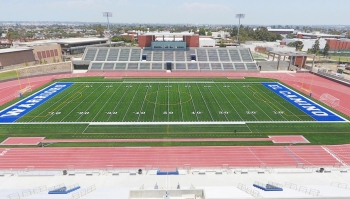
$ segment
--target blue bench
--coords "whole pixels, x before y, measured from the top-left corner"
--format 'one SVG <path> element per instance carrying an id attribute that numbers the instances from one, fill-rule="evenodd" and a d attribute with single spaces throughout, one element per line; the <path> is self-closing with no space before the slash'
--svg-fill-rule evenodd
<path id="1" fill-rule="evenodd" d="M 157 173 L 157 175 L 179 175 L 179 172 L 178 171 L 174 171 L 164 172 L 158 170 Z"/>
<path id="2" fill-rule="evenodd" d="M 279 187 L 274 186 L 270 184 L 266 184 L 266 187 L 260 186 L 262 185 L 254 184 L 252 185 L 255 187 L 261 189 L 265 191 L 283 191 L 283 189 Z"/>
<path id="3" fill-rule="evenodd" d="M 81 188 L 79 187 L 81 186 L 76 186 L 78 187 L 72 187 L 74 188 L 67 189 L 67 187 L 62 187 L 48 192 L 48 194 L 67 194 L 74 191 Z"/>

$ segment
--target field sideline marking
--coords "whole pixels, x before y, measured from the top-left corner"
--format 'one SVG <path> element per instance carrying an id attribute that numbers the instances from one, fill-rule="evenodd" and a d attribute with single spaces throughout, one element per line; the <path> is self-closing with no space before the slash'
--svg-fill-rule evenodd
<path id="1" fill-rule="evenodd" d="M 308 123 L 312 124 L 323 123 L 349 123 L 349 121 L 253 121 L 235 122 L 231 121 L 223 122 L 201 121 L 203 122 L 31 122 L 27 123 L 25 122 L 5 123 L 1 123 L 1 125 L 20 125 L 27 124 L 25 125 L 38 124 L 75 124 L 98 125 L 102 123 L 106 125 L 145 125 L 172 124 L 176 125 L 177 124 L 242 124 L 259 123 L 263 124 L 264 123 L 284 123 L 288 124 L 299 123 Z"/>
<path id="2" fill-rule="evenodd" d="M 74 84 L 131 84 L 139 84 L 137 83 L 143 84 L 141 83 L 147 84 L 152 83 L 157 84 L 168 84 L 168 83 L 168 82 L 156 82 L 158 81 L 153 82 L 149 82 L 145 81 L 145 82 L 140 81 L 140 82 L 135 81 L 133 82 L 74 82 Z M 242 83 L 251 84 L 259 84 L 262 82 L 194 82 L 178 81 L 170 82 L 172 81 L 169 82 L 170 83 L 179 84 L 198 84 L 207 84 L 205 83 L 212 84 L 220 84 L 233 83 L 233 84 L 237 83 L 244 84 Z M 275 82 L 270 82 L 273 83 L 277 83 Z"/>

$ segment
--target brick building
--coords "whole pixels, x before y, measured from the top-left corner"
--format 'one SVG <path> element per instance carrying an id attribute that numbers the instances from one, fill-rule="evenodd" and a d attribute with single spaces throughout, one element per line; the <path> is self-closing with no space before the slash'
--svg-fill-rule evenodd
<path id="1" fill-rule="evenodd" d="M 138 39 L 139 47 L 144 48 L 150 47 L 153 48 L 153 47 L 160 48 L 192 48 L 199 47 L 200 45 L 199 39 L 199 35 L 198 35 L 191 33 L 147 33 L 142 35 L 138 35 Z"/>

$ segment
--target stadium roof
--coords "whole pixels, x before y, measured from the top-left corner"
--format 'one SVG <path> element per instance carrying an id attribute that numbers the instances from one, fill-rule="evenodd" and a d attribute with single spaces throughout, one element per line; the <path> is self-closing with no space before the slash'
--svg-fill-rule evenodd
<path id="1" fill-rule="evenodd" d="M 308 54 L 304 52 L 296 52 L 288 51 L 290 52 L 286 51 L 271 51 L 268 53 L 284 56 L 316 56 L 313 54 Z"/>
<path id="2" fill-rule="evenodd" d="M 21 46 L 34 46 L 39 45 L 58 44 L 76 44 L 94 42 L 99 42 L 106 41 L 109 39 L 105 38 L 66 38 L 64 39 L 43 40 L 39 40 L 30 42 L 23 42 L 15 43 L 16 45 Z"/>
<path id="3" fill-rule="evenodd" d="M 191 35 L 195 35 L 192 31 L 191 33 L 185 32 L 176 33 L 164 32 L 149 32 L 142 35 L 148 35 L 161 36 L 165 35 L 166 36 L 175 36 L 184 35 L 182 36 Z"/>

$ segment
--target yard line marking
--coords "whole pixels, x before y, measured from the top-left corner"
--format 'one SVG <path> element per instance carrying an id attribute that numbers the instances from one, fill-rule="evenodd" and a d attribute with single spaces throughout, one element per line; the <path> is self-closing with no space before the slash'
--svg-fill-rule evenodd
<path id="1" fill-rule="evenodd" d="M 231 89 L 231 88 L 230 86 L 228 90 L 238 99 L 238 100 L 246 109 L 246 111 L 250 111 L 249 110 L 245 103 L 243 103 L 240 99 Z M 250 101 L 251 99 L 242 91 L 240 90 L 238 86 L 237 86 L 233 83 L 242 94 L 243 92 L 245 96 L 249 98 Z M 257 120 L 258 120 L 257 117 L 253 114 L 252 116 Z M 253 102 L 255 106 L 260 107 L 258 106 Z M 272 120 L 271 117 L 270 119 Z"/>
<path id="2" fill-rule="evenodd" d="M 234 107 L 230 101 L 230 99 L 229 101 L 226 95 L 225 95 L 219 87 L 219 86 L 215 84 L 215 85 L 219 90 L 228 102 L 233 109 L 234 109 L 237 114 L 241 119 L 241 121 L 245 121 L 243 119 L 238 112 Z"/>
<path id="3" fill-rule="evenodd" d="M 105 90 L 101 93 L 100 94 L 96 99 L 95 97 L 95 100 L 88 106 L 86 110 L 83 111 L 86 111 L 91 112 L 89 110 L 95 103 L 99 98 L 103 96 L 104 93 L 108 90 L 109 90 L 109 88 L 105 88 Z M 78 121 L 79 121 L 82 116 L 84 115 L 82 114 L 75 120 Z"/>
<path id="4" fill-rule="evenodd" d="M 123 94 L 119 99 L 119 100 L 116 104 L 113 109 L 113 112 L 117 112 L 115 111 L 121 101 L 124 97 L 127 92 L 130 88 L 131 87 L 127 87 L 127 89 L 125 89 Z M 112 115 L 109 115 L 108 119 L 106 120 L 109 121 Z M 121 85 L 123 85 L 122 83 Z"/>
<path id="5" fill-rule="evenodd" d="M 83 101 L 84 103 L 86 99 L 89 99 L 87 98 L 91 95 L 103 85 L 101 83 L 99 87 L 98 85 L 97 89 L 96 87 L 93 92 L 92 92 L 88 95 L 76 106 L 65 116 L 59 121 L 61 122 L 67 117 L 70 115 L 71 115 L 71 114 L 75 109 L 76 111 L 76 107 L 77 109 L 81 103 L 82 105 Z M 66 106 L 64 106 L 60 109 L 58 110 L 60 110 Z"/>
<path id="6" fill-rule="evenodd" d="M 205 105 L 206 105 L 207 111 L 208 111 L 210 116 L 213 122 L 214 120 L 210 111 L 207 104 L 206 100 L 205 100 L 201 91 L 197 83 L 196 84 L 196 85 L 201 95 L 202 99 L 203 100 Z"/>
<path id="7" fill-rule="evenodd" d="M 210 92 L 212 96 L 216 102 L 216 103 L 220 109 L 220 111 L 224 111 L 223 110 L 221 106 L 213 94 L 210 87 L 208 87 L 208 89 Z M 224 116 L 225 117 L 227 121 L 229 121 L 225 113 Z"/>
<path id="8" fill-rule="evenodd" d="M 169 107 L 170 109 L 169 104 L 169 99 L 170 101 L 169 96 L 170 98 L 169 93 L 169 78 L 168 80 L 168 87 L 167 85 L 168 92 L 167 93 L 168 97 L 167 95 L 168 100 L 167 111 L 168 115 L 167 113 L 167 120 L 169 123 L 169 118 L 170 116 L 169 111 L 170 113 Z"/>
<path id="9" fill-rule="evenodd" d="M 130 103 L 129 104 L 129 105 L 126 111 L 122 120 L 124 122 L 126 121 L 124 121 L 127 114 L 129 110 L 131 105 L 133 102 L 136 95 L 137 95 L 137 91 L 139 90 L 141 84 L 139 84 L 137 89 L 136 92 L 135 92 L 133 97 Z"/>
<path id="10" fill-rule="evenodd" d="M 40 117 L 46 117 L 50 115 L 47 113 L 46 115 L 40 116 L 41 114 L 45 114 L 45 112 L 53 106 L 61 102 L 61 104 L 57 106 L 59 107 L 64 103 L 74 96 L 76 96 L 74 95 L 80 91 L 77 92 L 75 91 L 81 87 L 78 87 L 78 85 L 75 89 L 69 92 L 61 98 L 61 99 L 66 97 L 72 93 L 72 92 L 76 92 L 75 93 L 66 100 L 63 102 L 62 102 L 59 100 L 55 102 L 50 106 L 43 111 L 38 115 L 34 116 L 23 116 L 24 118 L 27 117 L 34 117 L 28 122 L 31 122 L 37 118 Z M 48 100 L 48 101 L 42 104 L 43 105 L 50 102 L 50 100 Z M 53 112 L 57 107 L 56 108 L 50 111 L 47 112 L 49 112 Z"/>
<path id="11" fill-rule="evenodd" d="M 292 114 L 293 115 L 289 115 L 285 113 L 282 115 L 291 116 L 296 116 L 299 120 L 303 120 L 302 119 L 298 117 L 299 116 L 295 114 L 287 108 L 282 104 L 281 103 L 277 101 L 273 98 L 268 95 L 267 96 L 277 103 L 286 110 Z M 279 107 L 277 107 L 276 104 L 274 104 L 270 103 L 281 111 L 284 111 L 279 109 L 281 108 Z M 261 89 L 257 88 L 259 91 L 261 91 Z M 264 97 L 264 98 L 270 102 L 269 100 Z M 258 93 L 261 95 L 260 93 L 262 92 L 260 92 Z M 288 103 L 290 104 L 289 101 Z M 306 114 L 305 116 L 307 116 Z"/>
<path id="12" fill-rule="evenodd" d="M 180 102 L 180 107 L 181 111 L 182 121 L 184 121 L 184 116 L 183 112 L 182 103 L 180 92 L 179 84 L 177 84 L 178 90 L 178 95 Z"/>
<path id="13" fill-rule="evenodd" d="M 249 90 L 253 90 L 254 91 L 253 94 L 254 92 L 259 93 L 257 94 L 264 98 L 264 100 L 266 100 L 265 104 L 266 104 L 271 108 L 272 108 L 273 111 L 277 111 L 275 108 L 276 108 L 276 105 L 273 104 L 262 94 L 263 92 L 262 93 L 260 89 L 260 92 L 256 91 L 254 88 L 250 87 L 248 87 Z M 282 115 L 284 114 L 281 114 L 281 117 L 284 118 L 285 121 L 290 121 L 285 117 Z M 279 112 L 280 111 L 281 111 L 278 106 L 277 108 Z M 269 104 L 271 104 L 275 107 L 273 107 Z"/>
<path id="14" fill-rule="evenodd" d="M 140 111 L 144 110 L 143 109 L 144 104 L 146 97 L 143 99 L 143 101 L 141 106 L 141 110 Z M 150 87 L 150 85 L 149 83 L 146 91 L 146 96 L 148 93 L 148 91 Z M 142 114 L 139 114 L 138 117 L 137 121 L 138 123 L 141 115 Z"/>
<path id="15" fill-rule="evenodd" d="M 195 113 L 197 120 L 198 122 L 199 120 L 198 116 L 197 112 L 198 112 L 194 104 L 194 102 L 195 101 L 191 100 L 192 101 L 192 105 L 194 109 L 194 111 L 196 114 Z M 191 90 L 189 89 L 189 85 L 187 82 L 187 88 L 191 96 L 192 96 Z"/>
<path id="16" fill-rule="evenodd" d="M 255 106 L 259 109 L 272 121 L 274 121 L 264 110 L 253 101 L 250 97 L 235 84 L 233 82 L 233 86 L 234 84 L 236 88 L 237 86 L 237 89 L 247 97 Z M 246 107 L 246 108 L 248 112 L 248 109 L 245 104 L 238 98 L 239 100 L 243 105 L 244 106 Z M 231 89 L 232 88 L 229 88 L 231 92 L 232 93 L 237 97 Z M 252 116 L 256 118 L 257 122 L 258 120 L 255 116 L 255 115 Z"/>
<path id="17" fill-rule="evenodd" d="M 152 122 L 154 122 L 155 115 L 156 111 L 156 108 L 158 100 L 159 88 L 160 84 L 158 82 L 158 85 L 156 93 L 157 93 L 156 98 L 154 109 L 153 114 Z"/>
<path id="18" fill-rule="evenodd" d="M 106 105 L 108 101 L 109 103 L 109 101 L 119 89 L 120 88 L 122 84 L 121 83 L 110 96 L 108 99 L 95 115 L 91 120 L 92 121 L 96 120 L 95 119 L 100 113 L 104 108 Z"/>

